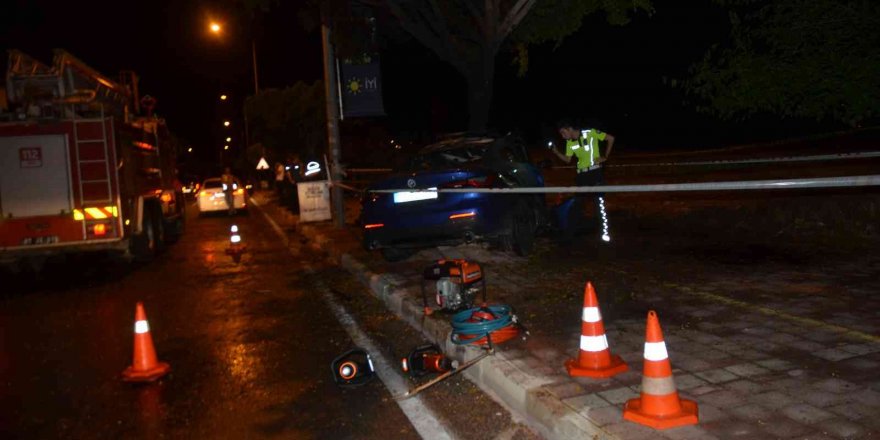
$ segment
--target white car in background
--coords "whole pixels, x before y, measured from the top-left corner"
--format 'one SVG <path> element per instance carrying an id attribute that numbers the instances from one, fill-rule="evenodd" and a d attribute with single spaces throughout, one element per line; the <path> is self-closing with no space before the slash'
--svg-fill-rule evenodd
<path id="1" fill-rule="evenodd" d="M 224 185 L 220 178 L 210 178 L 203 182 L 197 196 L 199 212 L 204 213 L 229 210 L 226 200 L 224 190 Z M 235 179 L 232 187 L 234 209 L 239 210 L 246 210 L 247 206 L 245 199 L 246 195 L 245 188 L 238 179 Z"/>

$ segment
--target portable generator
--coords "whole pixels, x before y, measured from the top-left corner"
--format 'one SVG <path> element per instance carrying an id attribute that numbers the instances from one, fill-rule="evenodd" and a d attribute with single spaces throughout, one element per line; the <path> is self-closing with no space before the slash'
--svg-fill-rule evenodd
<path id="1" fill-rule="evenodd" d="M 425 269 L 423 275 L 422 289 L 424 305 L 426 313 L 430 313 L 431 307 L 435 306 L 441 310 L 454 311 L 472 307 L 478 296 L 482 295 L 482 301 L 486 302 L 486 288 L 484 275 L 479 264 L 460 259 L 440 260 Z M 433 301 L 429 300 L 429 289 L 426 285 L 433 287 Z"/>

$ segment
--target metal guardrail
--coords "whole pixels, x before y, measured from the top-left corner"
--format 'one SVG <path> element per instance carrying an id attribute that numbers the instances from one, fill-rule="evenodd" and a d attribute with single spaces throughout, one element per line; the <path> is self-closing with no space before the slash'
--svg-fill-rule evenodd
<path id="1" fill-rule="evenodd" d="M 522 194 L 571 193 L 610 193 L 643 192 L 711 191 L 754 190 L 853 187 L 880 186 L 880 175 L 855 176 L 769 180 L 688 183 L 625 185 L 548 187 L 492 188 L 463 188 L 431 189 L 411 189 L 407 188 L 375 190 L 368 191 L 376 193 L 421 192 L 456 193 Z"/>
<path id="2" fill-rule="evenodd" d="M 880 151 L 873 152 L 843 153 L 836 154 L 801 156 L 788 156 L 765 158 L 744 159 L 734 160 L 718 160 L 675 162 L 624 163 L 620 164 L 606 164 L 605 166 L 611 168 L 640 167 L 673 166 L 691 166 L 724 165 L 753 164 L 768 163 L 804 162 L 815 161 L 846 160 L 858 159 L 873 158 L 880 157 Z M 551 169 L 572 169 L 576 166 L 556 166 Z"/>
<path id="3" fill-rule="evenodd" d="M 640 167 L 663 166 L 698 166 L 773 163 L 798 162 L 841 160 L 876 158 L 880 157 L 880 151 L 873 151 L 871 152 L 860 152 L 802 156 L 784 156 L 776 157 L 730 160 L 708 160 L 702 161 L 668 162 L 632 163 L 610 164 L 604 166 L 611 168 Z M 390 168 L 349 168 L 345 172 L 356 173 L 386 173 L 394 171 Z M 550 167 L 553 169 L 572 169 L 576 166 L 560 166 Z"/>

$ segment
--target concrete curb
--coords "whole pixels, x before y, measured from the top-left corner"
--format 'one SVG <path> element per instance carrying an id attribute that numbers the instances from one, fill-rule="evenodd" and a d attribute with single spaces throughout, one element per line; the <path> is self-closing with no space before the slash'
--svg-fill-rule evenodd
<path id="1" fill-rule="evenodd" d="M 617 440 L 621 438 L 608 432 L 591 422 L 589 418 L 551 392 L 546 386 L 552 383 L 553 379 L 523 368 L 524 362 L 513 363 L 523 353 L 499 351 L 465 371 L 464 375 L 484 390 L 489 392 L 526 420 L 546 438 L 554 440 L 580 438 Z M 412 298 L 418 296 L 398 286 L 390 276 L 371 272 L 367 267 L 349 254 L 336 251 L 329 245 L 332 240 L 308 225 L 299 224 L 298 229 L 307 240 L 310 247 L 328 255 L 362 283 L 369 287 L 374 296 L 384 302 L 387 308 L 425 335 L 428 339 L 442 347 L 446 353 L 462 362 L 478 356 L 482 351 L 475 347 L 457 346 L 450 341 L 451 327 L 449 323 L 434 319 L 423 319 L 423 307 Z"/>

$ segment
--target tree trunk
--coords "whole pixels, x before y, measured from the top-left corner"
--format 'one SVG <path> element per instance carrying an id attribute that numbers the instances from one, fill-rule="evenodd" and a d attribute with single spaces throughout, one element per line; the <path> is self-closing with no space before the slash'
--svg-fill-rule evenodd
<path id="1" fill-rule="evenodd" d="M 484 49 L 483 56 L 479 57 L 477 62 L 470 64 L 471 68 L 465 75 L 468 89 L 468 106 L 469 116 L 468 129 L 472 131 L 484 130 L 487 126 L 492 101 L 495 57 L 495 53 L 487 49 Z"/>

